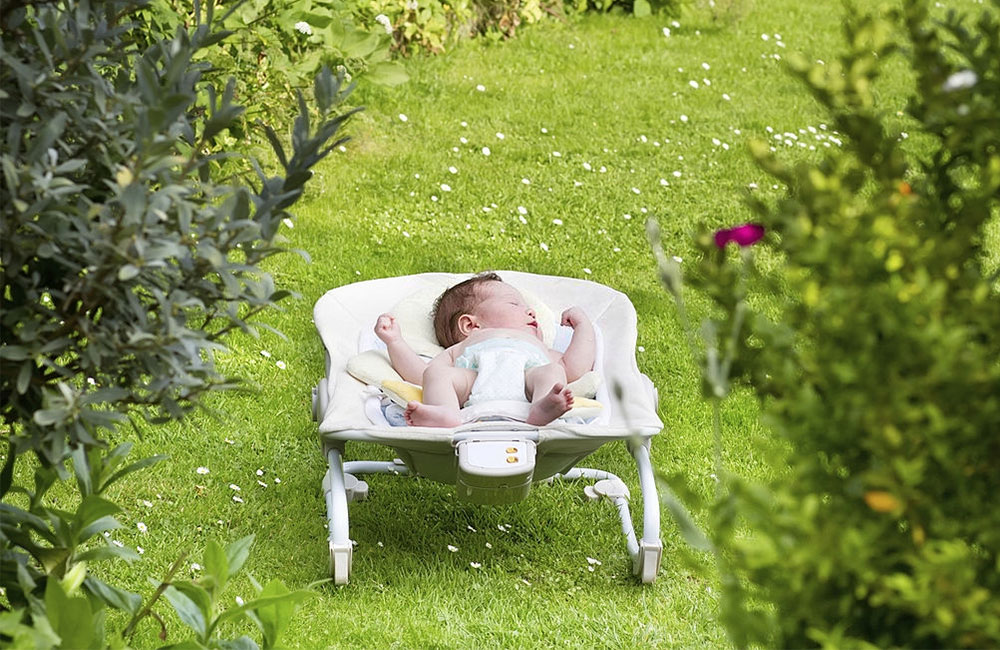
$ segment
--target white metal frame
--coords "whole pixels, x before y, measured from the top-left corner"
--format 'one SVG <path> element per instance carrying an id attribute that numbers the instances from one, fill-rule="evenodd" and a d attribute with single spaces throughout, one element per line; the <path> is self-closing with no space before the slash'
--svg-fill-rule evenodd
<path id="1" fill-rule="evenodd" d="M 583 489 L 591 500 L 608 499 L 616 506 L 628 553 L 632 561 L 634 575 L 645 585 L 654 582 L 660 567 L 663 546 L 660 537 L 660 510 L 654 475 L 649 453 L 650 439 L 627 443 L 637 466 L 642 497 L 643 521 L 641 537 L 637 537 L 629 506 L 630 493 L 623 481 L 613 474 L 602 470 L 576 467 L 545 480 L 593 480 L 598 482 Z M 341 450 L 332 446 L 325 449 L 328 468 L 323 484 L 327 511 L 329 538 L 329 571 L 336 585 L 348 584 L 352 568 L 353 544 L 349 536 L 349 503 L 366 499 L 368 495 L 368 485 L 357 477 L 372 474 L 410 475 L 409 469 L 399 458 L 392 462 L 376 461 L 344 461 Z M 524 438 L 524 432 L 512 432 L 511 438 Z"/>

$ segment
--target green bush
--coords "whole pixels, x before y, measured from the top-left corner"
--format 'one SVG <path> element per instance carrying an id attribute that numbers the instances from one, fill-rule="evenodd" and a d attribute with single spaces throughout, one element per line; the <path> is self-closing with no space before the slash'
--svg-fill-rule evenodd
<path id="1" fill-rule="evenodd" d="M 640 17 L 650 16 L 654 13 L 662 13 L 668 15 L 679 15 L 681 2 L 677 0 L 567 0 L 565 5 L 577 13 L 583 13 L 587 11 L 608 11 L 617 10 Z"/>
<path id="2" fill-rule="evenodd" d="M 901 11 L 885 15 L 852 15 L 846 24 L 847 53 L 825 66 L 795 59 L 790 67 L 829 111 L 834 128 L 846 136 L 843 150 L 816 163 L 784 164 L 761 142 L 752 149 L 760 166 L 789 190 L 776 204 L 750 200 L 764 230 L 769 264 L 755 264 L 755 248 L 741 247 L 739 256 L 707 230 L 698 238 L 703 257 L 690 282 L 712 298 L 719 315 L 705 323 L 705 393 L 718 407 L 733 382 L 745 382 L 758 398 L 763 418 L 777 439 L 775 480 L 761 486 L 721 472 L 722 490 L 711 510 L 712 529 L 703 543 L 714 548 L 724 581 L 723 617 L 736 643 L 788 647 L 996 647 L 1000 640 L 1000 511 L 991 500 L 1000 488 L 1000 306 L 996 269 L 983 250 L 986 228 L 1000 217 L 1000 8 L 996 0 L 977 16 L 932 20 L 926 2 L 909 1 Z M 899 60 L 905 63 L 916 84 L 903 120 L 877 102 L 879 71 Z M 662 278 L 681 306 L 679 267 L 658 249 Z"/>
<path id="3" fill-rule="evenodd" d="M 3 278 L 0 313 L 0 404 L 8 447 L 0 477 L 0 583 L 13 610 L 0 614 L 0 638 L 34 638 L 38 646 L 103 644 L 103 608 L 109 605 L 141 618 L 141 597 L 103 583 L 88 572 L 88 562 L 135 557 L 134 552 L 108 544 L 101 533 L 120 526 L 114 517 L 120 509 L 101 494 L 108 485 L 159 460 L 154 457 L 123 466 L 128 445 L 109 450 L 104 436 L 131 417 L 160 422 L 183 417 L 210 392 L 239 385 L 219 372 L 213 360 L 233 331 L 256 333 L 255 317 L 287 295 L 259 265 L 286 249 L 279 231 L 311 175 L 310 169 L 342 141 L 329 142 L 352 112 L 334 110 L 346 94 L 327 68 L 315 80 L 314 93 L 321 121 L 316 125 L 301 94 L 288 154 L 271 127 L 263 128 L 284 171 L 270 176 L 253 162 L 258 177 L 234 185 L 223 163 L 234 156 L 220 141 L 244 110 L 233 101 L 235 82 L 230 80 L 221 92 L 202 78 L 209 65 L 199 59 L 228 35 L 215 29 L 210 2 L 204 14 L 197 3 L 190 27 L 178 26 L 169 38 L 157 38 L 139 4 L 127 0 L 6 3 L 1 13 L 0 118 L 5 128 L 0 168 L 0 268 Z M 45 496 L 57 480 L 68 478 L 70 465 L 77 478 L 77 498 L 56 508 Z M 201 644 L 219 641 L 213 629 L 197 631 Z"/>
<path id="4" fill-rule="evenodd" d="M 404 83 L 408 78 L 402 66 L 390 59 L 393 36 L 363 3 L 353 5 L 334 0 L 250 0 L 235 4 L 216 20 L 218 27 L 232 33 L 216 47 L 204 49 L 195 54 L 195 60 L 209 62 L 212 67 L 204 72 L 207 79 L 224 84 L 229 77 L 235 80 L 235 96 L 244 103 L 251 103 L 249 120 L 283 115 L 288 104 L 294 102 L 296 93 L 311 84 L 313 78 L 323 66 L 343 72 L 348 80 L 391 86 Z M 178 29 L 197 21 L 191 2 L 175 0 L 150 0 L 142 11 L 142 16 L 152 34 L 169 40 Z M 237 122 L 238 136 L 244 135 L 245 123 Z"/>

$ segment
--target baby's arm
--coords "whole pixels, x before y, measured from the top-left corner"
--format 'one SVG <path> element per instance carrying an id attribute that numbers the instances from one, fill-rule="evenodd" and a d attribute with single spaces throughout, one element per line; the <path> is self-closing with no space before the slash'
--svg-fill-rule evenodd
<path id="1" fill-rule="evenodd" d="M 391 315 L 383 314 L 378 318 L 375 328 L 376 335 L 386 344 L 390 360 L 393 367 L 405 381 L 420 385 L 423 379 L 423 374 L 427 364 L 405 341 L 402 337 L 399 325 Z"/>
<path id="2" fill-rule="evenodd" d="M 567 381 L 572 382 L 591 370 L 594 366 L 596 354 L 596 339 L 593 325 L 583 310 L 578 307 L 572 307 L 563 312 L 561 324 L 571 326 L 574 330 L 571 341 L 563 355 L 561 361 L 566 371 Z"/>

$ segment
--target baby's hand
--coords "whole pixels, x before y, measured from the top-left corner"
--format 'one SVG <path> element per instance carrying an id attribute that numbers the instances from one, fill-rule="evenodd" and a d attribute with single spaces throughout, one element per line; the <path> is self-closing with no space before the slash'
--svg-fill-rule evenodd
<path id="1" fill-rule="evenodd" d="M 580 323 L 590 322 L 584 311 L 579 307 L 574 306 L 567 309 L 563 312 L 561 320 L 561 325 L 567 325 L 575 329 Z"/>
<path id="2" fill-rule="evenodd" d="M 394 317 L 389 314 L 381 314 L 377 321 L 374 330 L 376 334 L 381 340 L 387 344 L 397 341 L 401 338 L 401 331 L 399 326 Z"/>

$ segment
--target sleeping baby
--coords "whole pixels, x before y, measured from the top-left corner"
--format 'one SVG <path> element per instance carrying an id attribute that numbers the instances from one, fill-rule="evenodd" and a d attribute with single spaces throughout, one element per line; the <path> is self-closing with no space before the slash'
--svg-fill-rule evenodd
<path id="1" fill-rule="evenodd" d="M 409 401 L 405 411 L 405 419 L 411 426 L 450 427 L 461 424 L 460 407 L 494 400 L 529 400 L 530 407 L 526 422 L 533 425 L 545 425 L 565 414 L 573 405 L 573 395 L 566 385 L 591 370 L 595 360 L 595 336 L 593 326 L 581 308 L 572 307 L 563 312 L 561 323 L 574 329 L 571 341 L 563 354 L 546 347 L 535 314 L 520 293 L 494 273 L 481 273 L 446 290 L 436 301 L 433 316 L 435 332 L 439 342 L 447 348 L 427 363 L 402 339 L 399 326 L 390 314 L 380 315 L 374 332 L 386 344 L 392 365 L 405 381 L 423 386 L 423 402 Z"/>

